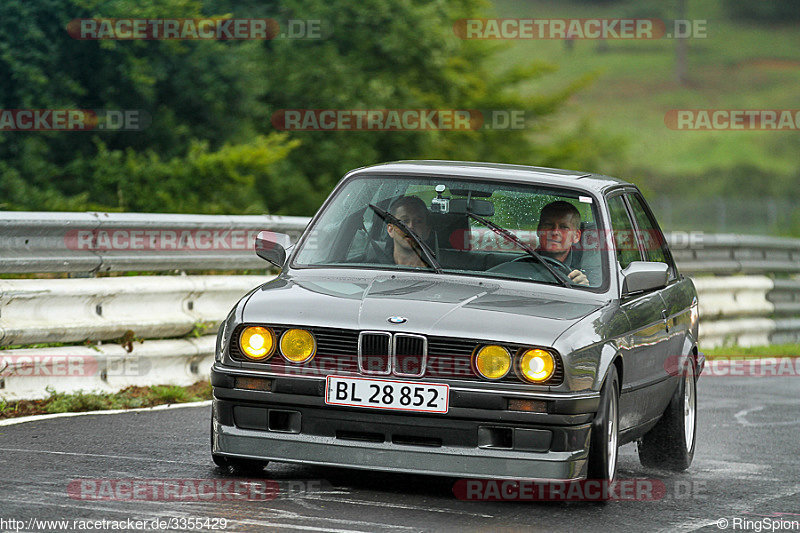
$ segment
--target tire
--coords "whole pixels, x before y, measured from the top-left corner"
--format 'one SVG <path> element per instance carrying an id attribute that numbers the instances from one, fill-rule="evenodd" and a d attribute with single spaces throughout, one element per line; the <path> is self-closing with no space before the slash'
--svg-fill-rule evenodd
<path id="1" fill-rule="evenodd" d="M 676 471 L 684 471 L 691 465 L 695 449 L 697 416 L 696 401 L 696 383 L 694 358 L 689 355 L 687 367 L 681 373 L 681 380 L 669 404 L 658 423 L 638 441 L 638 452 L 641 464 L 646 467 L 658 468 Z"/>
<path id="2" fill-rule="evenodd" d="M 597 414 L 592 424 L 588 468 L 588 479 L 608 481 L 609 487 L 616 477 L 619 442 L 619 380 L 616 366 L 612 364 L 601 390 L 600 403 Z"/>

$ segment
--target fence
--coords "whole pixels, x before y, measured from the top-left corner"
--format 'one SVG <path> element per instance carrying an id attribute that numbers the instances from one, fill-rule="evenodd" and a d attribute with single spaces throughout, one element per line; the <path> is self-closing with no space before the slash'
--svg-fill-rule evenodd
<path id="1" fill-rule="evenodd" d="M 796 201 L 791 198 L 763 197 L 731 197 L 700 195 L 696 198 L 676 197 L 660 194 L 652 197 L 649 201 L 650 205 L 663 227 L 679 230 L 695 231 L 699 230 L 709 233 L 742 233 L 768 235 L 774 235 L 778 232 L 797 223 L 800 212 Z"/>
<path id="2" fill-rule="evenodd" d="M 64 392 L 81 389 L 116 391 L 126 386 L 162 383 L 189 384 L 206 376 L 213 359 L 216 327 L 242 295 L 270 278 L 265 275 L 161 276 L 129 276 L 80 279 L 0 279 L 0 346 L 97 341 L 101 344 L 0 350 L 0 397 L 11 399 L 43 397 L 46 384 Z M 304 217 L 170 215 L 107 213 L 10 213 L 0 213 L 0 273 L 62 272 L 85 277 L 97 272 L 224 270 L 264 269 L 265 263 L 253 253 L 252 237 L 259 229 L 285 233 L 297 238 L 309 221 Z M 667 236 L 682 272 L 692 274 L 698 289 L 701 319 L 701 346 L 798 342 L 800 333 L 800 279 L 773 279 L 764 273 L 800 273 L 800 239 L 674 232 Z M 37 376 L 25 375 L 33 368 Z"/>

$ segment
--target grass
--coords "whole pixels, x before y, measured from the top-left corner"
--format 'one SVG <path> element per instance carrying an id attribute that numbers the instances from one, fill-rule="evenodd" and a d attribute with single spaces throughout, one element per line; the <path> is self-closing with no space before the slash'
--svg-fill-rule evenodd
<path id="1" fill-rule="evenodd" d="M 800 356 L 800 344 L 778 344 L 774 345 L 749 347 L 740 347 L 738 346 L 701 349 L 708 359 L 746 358 L 775 357 Z"/>
<path id="2" fill-rule="evenodd" d="M 67 343 L 59 342 L 52 342 L 48 343 L 39 343 L 20 345 L 10 345 L 0 346 L 0 350 L 8 350 L 26 348 L 36 349 L 47 348 L 60 347 L 67 346 Z"/>
<path id="3" fill-rule="evenodd" d="M 627 139 L 627 157 L 609 163 L 604 172 L 621 174 L 647 190 L 694 197 L 698 195 L 698 177 L 709 174 L 721 184 L 727 179 L 726 170 L 750 167 L 763 174 L 753 176 L 750 190 L 740 191 L 729 185 L 727 193 L 781 195 L 778 183 L 787 191 L 796 182 L 800 161 L 796 131 L 676 131 L 665 127 L 664 116 L 669 109 L 706 108 L 797 109 L 796 94 L 800 79 L 800 31 L 790 25 L 772 25 L 746 24 L 725 19 L 721 0 L 689 1 L 687 19 L 706 19 L 707 37 L 689 40 L 689 85 L 676 84 L 674 73 L 674 40 L 608 40 L 608 52 L 597 52 L 597 41 L 577 40 L 570 52 L 561 40 L 511 40 L 499 56 L 498 69 L 503 70 L 537 61 L 549 62 L 559 66 L 558 72 L 520 86 L 521 91 L 534 95 L 555 90 L 590 72 L 598 73 L 598 80 L 578 93 L 559 116 L 561 124 L 571 126 L 586 117 L 603 132 Z M 655 17 L 664 19 L 677 18 L 669 3 L 655 9 L 662 14 L 651 15 L 647 8 L 629 3 L 595 5 L 585 2 L 534 0 L 494 0 L 495 16 L 528 18 Z"/>
<path id="4" fill-rule="evenodd" d="M 48 397 L 41 400 L 22 400 L 11 402 L 0 398 L 0 419 L 41 414 L 103 410 L 140 408 L 166 404 L 185 403 L 211 399 L 211 384 L 207 381 L 200 381 L 188 387 L 172 385 L 160 385 L 149 387 L 132 386 L 116 393 L 78 391 L 73 393 L 64 393 L 48 388 Z"/>

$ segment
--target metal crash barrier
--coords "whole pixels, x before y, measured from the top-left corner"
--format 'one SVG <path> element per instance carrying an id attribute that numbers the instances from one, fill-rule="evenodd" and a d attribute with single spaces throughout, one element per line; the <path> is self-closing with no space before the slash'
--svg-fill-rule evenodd
<path id="1" fill-rule="evenodd" d="M 264 262 L 253 251 L 253 238 L 260 229 L 286 233 L 296 240 L 310 220 L 304 217 L 97 213 L 0 212 L 0 274 L 69 273 L 71 279 L 0 279 L 0 346 L 23 346 L 0 351 L 0 400 L 44 398 L 48 386 L 62 392 L 81 390 L 115 391 L 130 385 L 176 384 L 185 386 L 206 377 L 214 355 L 216 329 L 236 301 L 247 292 L 270 279 Z M 666 235 L 681 272 L 692 275 L 699 294 L 701 347 L 800 342 L 800 280 L 789 276 L 800 272 L 800 239 L 733 235 L 675 233 Z M 146 275 L 94 277 L 107 272 L 133 272 Z M 218 275 L 184 275 L 197 270 L 226 272 Z M 230 275 L 248 270 L 259 270 L 261 275 Z M 175 270 L 181 275 L 151 275 Z"/>

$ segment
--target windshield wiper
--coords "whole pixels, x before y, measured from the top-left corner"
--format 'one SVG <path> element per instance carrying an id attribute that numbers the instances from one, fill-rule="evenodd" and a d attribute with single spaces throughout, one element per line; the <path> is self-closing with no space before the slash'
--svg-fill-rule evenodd
<path id="1" fill-rule="evenodd" d="M 485 225 L 495 233 L 503 237 L 518 246 L 541 263 L 560 284 L 566 287 L 571 287 L 571 282 L 557 271 L 537 252 L 526 243 L 508 230 L 474 213 L 467 209 L 465 214 L 469 217 Z"/>
<path id="2" fill-rule="evenodd" d="M 412 230 L 408 226 L 393 215 L 382 209 L 372 204 L 368 206 L 386 222 L 395 225 L 405 234 L 412 238 L 419 248 L 412 247 L 419 257 L 423 261 L 432 269 L 437 273 L 441 274 L 442 270 L 441 266 L 435 258 L 435 255 L 428 245 Z"/>

